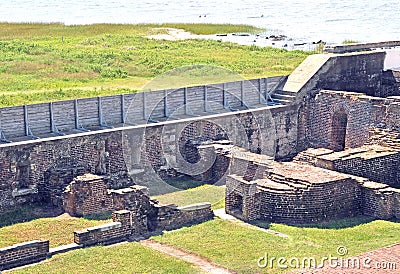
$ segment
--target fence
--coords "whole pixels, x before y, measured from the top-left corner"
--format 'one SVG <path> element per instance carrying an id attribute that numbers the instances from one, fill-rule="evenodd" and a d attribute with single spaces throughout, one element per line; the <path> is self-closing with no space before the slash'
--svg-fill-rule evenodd
<path id="1" fill-rule="evenodd" d="M 134 125 L 148 121 L 156 122 L 161 118 L 186 115 L 204 115 L 208 113 L 217 113 L 224 110 L 234 110 L 241 107 L 254 107 L 266 104 L 269 95 L 287 78 L 279 76 L 249 80 L 180 88 L 128 94 L 62 101 L 4 108 L 0 108 L 0 141 L 7 142 L 49 137 L 56 135 L 61 135 L 100 129 L 108 127 L 117 127 L 126 124 Z"/>

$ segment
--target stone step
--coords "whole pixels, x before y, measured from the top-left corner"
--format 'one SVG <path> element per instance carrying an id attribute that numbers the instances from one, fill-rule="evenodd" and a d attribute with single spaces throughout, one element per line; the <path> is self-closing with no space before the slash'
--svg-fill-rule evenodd
<path id="1" fill-rule="evenodd" d="M 278 94 L 287 95 L 295 97 L 297 96 L 297 93 L 295 92 L 282 90 L 278 90 L 273 94 Z"/>
<path id="2" fill-rule="evenodd" d="M 296 96 L 283 94 L 278 93 L 274 93 L 272 96 L 273 99 L 280 99 L 294 101 L 295 97 Z"/>
<path id="3" fill-rule="evenodd" d="M 289 100 L 278 99 L 272 98 L 274 103 L 278 103 L 284 105 L 289 105 L 293 103 L 293 101 Z"/>

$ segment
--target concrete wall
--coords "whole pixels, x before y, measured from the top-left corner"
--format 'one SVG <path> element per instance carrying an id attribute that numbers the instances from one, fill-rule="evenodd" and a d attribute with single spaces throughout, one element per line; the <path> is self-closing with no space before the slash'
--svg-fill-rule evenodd
<path id="1" fill-rule="evenodd" d="M 283 89 L 296 94 L 298 102 L 302 101 L 304 97 L 311 96 L 321 89 L 365 93 L 372 96 L 379 96 L 381 88 L 381 82 L 383 71 L 386 52 L 360 52 L 362 53 L 344 54 L 340 55 L 334 54 L 322 54 L 309 56 L 289 77 Z"/>
<path id="2" fill-rule="evenodd" d="M 76 128 L 95 129 L 102 125 L 117 125 L 125 122 L 132 124 L 141 120 L 147 120 L 149 117 L 155 119 L 167 116 L 184 114 L 186 108 L 189 113 L 202 113 L 206 111 L 216 111 L 221 110 L 225 107 L 237 107 L 243 104 L 250 106 L 265 103 L 266 92 L 272 92 L 283 77 L 270 77 L 244 81 L 231 82 L 191 87 L 121 95 L 82 99 L 4 108 L 0 108 L 0 130 L 8 140 L 12 141 L 24 136 L 30 135 L 45 137 L 53 132 L 70 133 Z"/>
<path id="3" fill-rule="evenodd" d="M 231 141 L 236 145 L 254 152 L 285 158 L 296 153 L 297 141 L 297 106 L 285 107 L 276 106 L 207 116 L 207 118 L 197 117 L 160 123 L 106 130 L 99 132 L 91 132 L 75 135 L 65 136 L 0 145 L 0 209 L 2 210 L 41 199 L 49 200 L 50 192 L 62 193 L 73 177 L 84 172 L 108 176 L 121 177 L 117 180 L 107 180 L 108 188 L 130 186 L 132 182 L 119 180 L 127 172 L 139 167 L 147 167 L 152 168 L 157 172 L 162 168 L 172 168 L 185 173 L 203 173 L 202 163 L 205 159 L 194 165 L 187 162 L 184 158 L 180 149 L 182 141 L 192 137 L 205 136 L 212 139 L 220 139 L 220 131 L 215 128 L 221 128 L 227 139 Z M 197 130 L 184 130 L 188 127 Z"/>

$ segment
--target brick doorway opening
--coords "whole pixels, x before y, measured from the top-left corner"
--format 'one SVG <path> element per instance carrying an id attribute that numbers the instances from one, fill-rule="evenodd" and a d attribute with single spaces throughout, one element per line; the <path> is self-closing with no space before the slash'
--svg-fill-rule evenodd
<path id="1" fill-rule="evenodd" d="M 335 151 L 341 151 L 345 149 L 346 135 L 348 119 L 348 117 L 344 110 L 340 110 L 340 111 L 334 113 L 332 120 L 332 129 L 331 148 Z"/>
<path id="2" fill-rule="evenodd" d="M 243 196 L 240 195 L 235 193 L 232 193 L 232 204 L 231 208 L 232 212 L 239 215 L 243 215 Z"/>

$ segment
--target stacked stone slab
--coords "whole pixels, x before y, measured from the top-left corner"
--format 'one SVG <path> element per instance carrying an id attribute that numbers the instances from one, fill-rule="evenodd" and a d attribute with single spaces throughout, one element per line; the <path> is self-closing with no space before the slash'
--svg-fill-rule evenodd
<path id="1" fill-rule="evenodd" d="M 293 224 L 313 223 L 346 217 L 354 216 L 360 213 L 360 192 L 357 181 L 353 180 L 347 175 L 319 168 L 293 163 L 283 163 L 273 162 L 268 176 L 258 179 L 248 181 L 245 176 L 231 175 L 227 176 L 226 207 L 226 211 L 231 214 L 241 219 L 248 221 L 259 219 L 269 221 Z"/>
<path id="2" fill-rule="evenodd" d="M 298 154 L 294 159 L 295 162 L 300 163 L 306 163 L 314 166 L 332 170 L 356 176 L 368 178 L 369 180 L 378 182 L 393 186 L 398 186 L 400 183 L 400 172 L 399 168 L 400 164 L 400 150 L 394 148 L 375 145 L 367 145 L 338 152 L 328 149 L 321 148 L 319 149 L 309 149 Z"/>
<path id="3" fill-rule="evenodd" d="M 250 172 L 241 175 L 235 174 L 235 169 L 226 179 L 226 212 L 246 221 L 253 221 L 258 219 L 273 222 L 279 222 L 293 224 L 315 223 L 360 215 L 364 215 L 382 219 L 399 218 L 400 190 L 387 185 L 374 182 L 367 178 L 359 177 L 341 172 L 334 171 L 336 162 L 331 164 L 320 159 L 324 157 L 347 153 L 351 155 L 351 151 L 337 152 L 327 149 L 311 149 L 298 155 L 293 162 L 281 162 L 269 161 L 267 170 L 263 168 L 263 172 L 253 172 L 253 174 L 261 174 L 261 176 L 245 176 Z M 390 149 L 384 148 L 385 155 L 377 155 L 375 166 L 382 168 L 386 165 L 379 165 L 382 156 L 392 157 Z M 257 155 L 255 155 L 247 166 L 257 167 Z M 230 158 L 235 159 L 234 154 L 230 154 Z M 364 148 L 363 152 L 372 152 Z M 389 163 L 393 163 L 393 159 L 389 158 Z M 240 163 L 243 168 L 246 163 Z M 375 171 L 380 169 L 372 167 Z M 362 166 L 358 161 L 357 165 Z"/>

